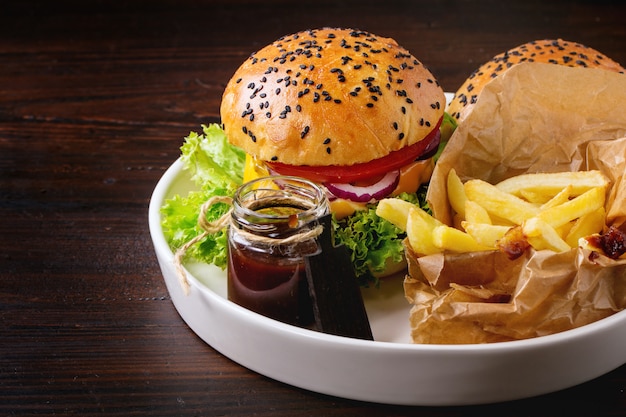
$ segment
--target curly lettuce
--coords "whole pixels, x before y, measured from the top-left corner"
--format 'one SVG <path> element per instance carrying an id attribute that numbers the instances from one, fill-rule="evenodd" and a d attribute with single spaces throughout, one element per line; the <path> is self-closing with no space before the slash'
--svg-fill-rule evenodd
<path id="1" fill-rule="evenodd" d="M 181 147 L 181 159 L 183 167 L 200 190 L 190 192 L 185 196 L 177 195 L 165 201 L 161 209 L 163 233 L 172 250 L 176 250 L 203 232 L 198 223 L 201 206 L 213 196 L 233 195 L 236 189 L 242 184 L 245 159 L 245 152 L 229 143 L 223 129 L 218 124 L 202 125 L 203 133 L 190 132 Z M 191 257 L 198 261 L 213 264 L 225 270 L 227 263 L 227 231 L 221 232 L 207 236 L 189 248 L 185 255 L 186 260 Z M 209 221 L 217 220 L 229 210 L 227 205 L 219 203 L 210 207 L 206 215 Z"/>
<path id="2" fill-rule="evenodd" d="M 351 251 L 351 259 L 361 286 L 378 285 L 378 280 L 375 276 L 385 270 L 389 261 L 396 263 L 402 261 L 404 257 L 404 248 L 401 241 L 406 237 L 406 233 L 388 221 L 376 215 L 376 204 L 371 204 L 364 210 L 357 211 L 352 215 L 339 221 L 333 220 L 334 235 L 337 243 L 345 245 Z M 418 205 L 425 210 L 429 210 L 425 199 L 427 187 L 421 186 L 417 193 L 409 194 L 405 192 L 397 197 Z"/>

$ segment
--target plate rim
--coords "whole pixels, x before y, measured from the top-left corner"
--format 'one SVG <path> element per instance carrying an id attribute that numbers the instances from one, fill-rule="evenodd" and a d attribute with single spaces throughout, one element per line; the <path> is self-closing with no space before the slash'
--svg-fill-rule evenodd
<path id="1" fill-rule="evenodd" d="M 191 273 L 187 271 L 190 288 L 206 301 L 213 303 L 219 308 L 229 311 L 239 319 L 257 324 L 265 329 L 269 329 L 292 340 L 305 339 L 313 345 L 322 346 L 330 345 L 341 349 L 352 349 L 365 355 L 386 353 L 390 352 L 394 355 L 434 356 L 436 358 L 455 358 L 460 355 L 467 355 L 475 360 L 492 356 L 527 356 L 543 350 L 552 350 L 571 345 L 582 346 L 586 345 L 590 339 L 611 331 L 615 326 L 626 325 L 626 309 L 588 325 L 558 333 L 529 339 L 485 344 L 472 344 L 454 345 L 399 343 L 383 341 L 369 341 L 327 334 L 282 323 L 250 311 L 231 302 L 202 283 Z M 372 399 L 348 390 L 338 392 L 332 388 L 326 389 L 320 386 L 308 384 L 278 375 L 274 372 L 240 358 L 232 358 L 227 349 L 207 337 L 200 336 L 205 342 L 236 362 L 254 371 L 294 386 L 341 397 L 382 403 L 412 405 L 455 405 L 478 404 L 525 398 L 570 387 L 597 377 L 626 363 L 626 356 L 608 363 L 597 369 L 588 369 L 569 381 L 557 381 L 544 388 L 528 388 L 524 392 L 469 398 L 465 395 L 446 399 L 438 398 L 427 399 L 420 396 L 409 398 L 399 398 L 391 393 L 381 395 Z M 180 294 L 166 276 L 167 263 L 172 262 L 173 253 L 165 241 L 160 222 L 160 208 L 175 179 L 184 172 L 181 159 L 179 157 L 166 171 L 157 184 L 151 197 L 149 208 L 149 226 L 157 256 L 173 302 L 178 312 L 191 329 L 199 336 L 202 331 L 185 310 Z"/>

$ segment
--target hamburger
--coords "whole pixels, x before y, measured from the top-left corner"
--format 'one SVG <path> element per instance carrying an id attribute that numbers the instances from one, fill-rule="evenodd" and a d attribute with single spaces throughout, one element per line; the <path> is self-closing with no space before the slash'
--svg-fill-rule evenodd
<path id="1" fill-rule="evenodd" d="M 624 74 L 625 70 L 621 65 L 594 49 L 579 43 L 567 41 L 560 39 L 555 40 L 545 39 L 532 41 L 516 47 L 495 56 L 490 60 L 482 65 L 472 73 L 456 92 L 447 109 L 450 116 L 460 122 L 471 112 L 484 85 L 494 78 L 505 72 L 514 65 L 523 62 L 533 62 L 548 63 L 574 67 L 599 68 Z"/>
<path id="2" fill-rule="evenodd" d="M 440 132 L 445 106 L 445 95 L 433 74 L 417 59 L 392 39 L 353 29 L 324 28 L 299 32 L 279 39 L 250 56 L 236 71 L 225 88 L 220 109 L 223 126 L 229 141 L 247 154 L 244 181 L 271 174 L 295 175 L 317 182 L 327 189 L 333 212 L 337 218 L 344 218 L 380 199 L 405 192 L 414 194 L 421 184 L 429 180 L 433 167 L 432 159 L 441 141 Z"/>
<path id="3" fill-rule="evenodd" d="M 348 249 L 359 283 L 364 286 L 377 283 L 377 279 L 407 269 L 402 240 L 407 236 L 401 229 L 376 215 L 376 201 L 393 195 L 425 207 L 425 194 L 434 166 L 434 159 L 456 124 L 443 112 L 446 104 L 444 93 L 433 74 L 417 59 L 393 40 L 360 30 L 336 28 L 322 28 L 298 32 L 281 38 L 247 57 L 226 85 L 221 102 L 221 124 L 204 125 L 202 134 L 191 132 L 181 148 L 183 166 L 199 189 L 167 201 L 163 208 L 163 229 L 171 248 L 186 247 L 184 255 L 225 269 L 227 260 L 226 232 L 204 233 L 197 222 L 201 214 L 210 222 L 221 218 L 228 208 L 215 204 L 206 212 L 199 213 L 201 206 L 215 195 L 230 195 L 244 182 L 274 174 L 294 175 L 311 180 L 323 186 L 328 194 L 333 220 L 334 240 Z M 187 243 L 193 239 L 200 239 L 194 246 Z"/>

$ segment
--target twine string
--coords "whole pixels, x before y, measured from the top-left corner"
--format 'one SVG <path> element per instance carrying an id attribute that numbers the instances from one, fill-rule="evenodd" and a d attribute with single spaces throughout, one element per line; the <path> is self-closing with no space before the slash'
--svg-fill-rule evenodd
<path id="1" fill-rule="evenodd" d="M 185 294 L 188 295 L 190 288 L 183 262 L 184 256 L 188 249 L 209 235 L 218 233 L 225 228 L 229 227 L 232 221 L 232 205 L 233 201 L 232 197 L 226 196 L 214 196 L 202 204 L 198 220 L 198 225 L 202 230 L 202 232 L 177 249 L 174 255 L 174 263 L 179 282 Z M 271 245 L 287 245 L 306 241 L 317 237 L 323 233 L 323 227 L 320 223 L 315 226 L 305 231 L 282 238 L 275 238 L 258 235 L 241 229 L 237 232 L 244 236 L 248 241 L 261 243 Z M 213 221 L 209 221 L 206 215 L 209 208 L 213 205 L 218 203 L 223 203 L 230 206 L 229 210 L 219 218 Z"/>

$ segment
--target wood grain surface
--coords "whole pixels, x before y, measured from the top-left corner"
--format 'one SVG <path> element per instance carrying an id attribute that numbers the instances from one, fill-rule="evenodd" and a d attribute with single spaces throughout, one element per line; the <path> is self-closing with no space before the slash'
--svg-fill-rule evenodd
<path id="1" fill-rule="evenodd" d="M 170 300 L 156 260 L 148 230 L 147 210 L 151 192 L 163 172 L 178 156 L 184 136 L 210 122 L 218 122 L 221 94 L 231 75 L 249 54 L 283 35 L 305 29 L 326 26 L 354 27 L 395 38 L 430 68 L 446 91 L 454 91 L 477 66 L 499 52 L 537 38 L 562 38 L 590 45 L 625 65 L 626 61 L 626 5 L 617 1 L 480 1 L 458 0 L 404 1 L 219 1 L 167 0 L 111 1 L 3 1 L 0 7 L 0 415 L 199 416 L 227 415 L 266 416 L 626 416 L 626 366 L 574 388 L 531 399 L 473 407 L 397 407 L 346 400 L 297 389 L 242 368 L 201 341 L 181 320 Z"/>

